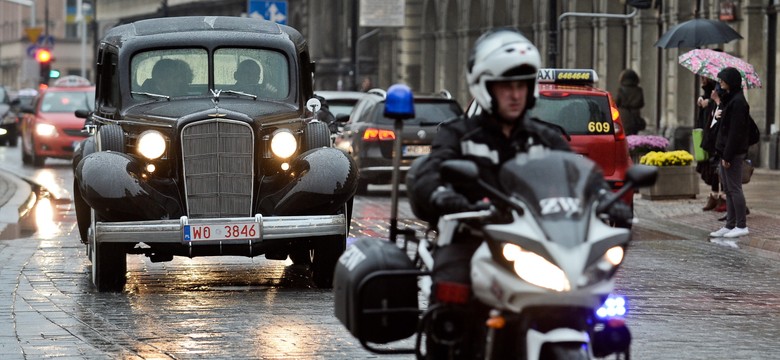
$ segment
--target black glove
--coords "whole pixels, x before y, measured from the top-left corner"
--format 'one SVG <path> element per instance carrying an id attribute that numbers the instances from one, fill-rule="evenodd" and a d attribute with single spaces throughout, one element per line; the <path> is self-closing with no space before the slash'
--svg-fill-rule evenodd
<path id="1" fill-rule="evenodd" d="M 466 197 L 450 189 L 439 188 L 431 196 L 430 204 L 441 214 L 447 214 L 468 211 L 472 209 L 471 203 L 469 201 Z"/>
<path id="2" fill-rule="evenodd" d="M 607 211 L 611 221 L 618 227 L 627 228 L 631 225 L 633 217 L 633 212 L 630 206 L 621 201 L 616 201 Z"/>

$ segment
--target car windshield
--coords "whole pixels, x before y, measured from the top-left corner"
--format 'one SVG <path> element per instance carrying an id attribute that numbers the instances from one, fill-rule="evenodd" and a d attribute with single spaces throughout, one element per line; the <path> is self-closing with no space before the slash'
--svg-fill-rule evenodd
<path id="1" fill-rule="evenodd" d="M 356 100 L 327 100 L 328 107 L 330 112 L 335 116 L 341 114 L 350 115 L 356 103 Z"/>
<path id="2" fill-rule="evenodd" d="M 73 112 L 77 110 L 93 110 L 95 99 L 95 93 L 93 89 L 88 91 L 49 91 L 44 94 L 40 108 L 42 113 L 56 113 Z"/>
<path id="3" fill-rule="evenodd" d="M 134 56 L 131 62 L 132 81 L 131 88 L 134 98 L 146 98 L 158 96 L 177 97 L 175 96 L 209 95 L 209 62 L 207 50 L 199 48 L 169 49 L 144 52 Z M 289 66 L 287 59 L 282 53 L 265 49 L 223 48 L 214 52 L 213 66 L 214 89 L 244 93 L 267 99 L 283 99 L 288 96 L 290 89 Z"/>
<path id="4" fill-rule="evenodd" d="M 545 121 L 559 125 L 565 129 L 569 135 L 604 135 L 613 133 L 612 121 L 607 97 L 603 96 L 569 94 L 561 96 L 541 96 L 532 110 L 531 115 Z"/>
<path id="5" fill-rule="evenodd" d="M 449 101 L 421 102 L 415 101 L 414 105 L 415 113 L 415 117 L 411 119 L 404 119 L 404 125 L 437 125 L 445 121 L 451 120 L 460 116 L 463 112 L 457 103 Z M 392 124 L 395 120 L 384 117 L 384 102 L 375 108 L 373 117 L 379 124 Z"/>
<path id="6" fill-rule="evenodd" d="M 287 97 L 290 90 L 289 67 L 287 59 L 282 53 L 276 51 L 264 49 L 222 48 L 214 52 L 214 80 L 216 89 L 239 91 L 266 99 L 283 99 Z"/>

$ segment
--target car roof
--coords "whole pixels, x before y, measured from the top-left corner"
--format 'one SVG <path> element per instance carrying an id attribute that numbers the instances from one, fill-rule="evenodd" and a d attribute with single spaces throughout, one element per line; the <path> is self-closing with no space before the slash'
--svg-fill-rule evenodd
<path id="1" fill-rule="evenodd" d="M 171 43 L 183 41 L 188 43 L 202 41 L 204 36 L 211 34 L 223 42 L 239 41 L 243 38 L 251 39 L 260 36 L 265 36 L 283 41 L 292 41 L 300 52 L 305 49 L 306 41 L 299 31 L 291 27 L 262 19 L 226 16 L 185 16 L 181 17 L 158 18 L 142 20 L 127 24 L 117 26 L 109 30 L 103 38 L 102 42 L 121 48 L 126 43 L 145 42 L 153 38 L 163 41 L 167 40 Z M 225 33 L 230 33 L 230 37 L 225 38 Z"/>

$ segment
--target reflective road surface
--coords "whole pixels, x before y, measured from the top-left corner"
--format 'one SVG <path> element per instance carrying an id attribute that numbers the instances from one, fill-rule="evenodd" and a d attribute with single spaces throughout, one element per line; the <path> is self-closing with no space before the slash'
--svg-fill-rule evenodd
<path id="1" fill-rule="evenodd" d="M 98 294 L 89 282 L 89 263 L 75 231 L 75 215 L 69 202 L 52 202 L 46 211 L 46 205 L 39 206 L 40 226 L 27 237 L 0 241 L 0 359 L 66 358 L 71 359 L 354 359 L 382 358 L 364 350 L 333 315 L 333 293 L 312 287 L 307 269 L 284 262 L 236 257 L 178 258 L 166 263 L 152 263 L 142 256 L 128 256 L 128 283 L 123 293 Z M 697 239 L 674 238 L 640 228 L 617 281 L 618 292 L 629 296 L 631 309 L 627 321 L 634 335 L 633 358 L 638 359 L 778 359 L 780 352 L 780 269 L 778 261 Z M 60 198 L 69 199 L 72 177 L 68 161 L 49 160 L 42 170 L 22 166 L 18 148 L 0 147 L 0 168 L 39 181 Z M 386 188 L 356 199 L 351 236 L 386 236 L 390 204 Z M 401 202 L 401 223 L 419 226 L 412 218 L 405 201 Z M 408 359 L 412 356 L 384 356 L 391 359 Z"/>

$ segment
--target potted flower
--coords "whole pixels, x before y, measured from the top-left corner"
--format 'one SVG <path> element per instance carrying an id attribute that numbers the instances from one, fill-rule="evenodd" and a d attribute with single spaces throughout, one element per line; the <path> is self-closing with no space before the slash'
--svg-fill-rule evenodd
<path id="1" fill-rule="evenodd" d="M 661 199 L 684 198 L 695 198 L 699 191 L 699 180 L 695 169 L 692 165 L 694 158 L 688 151 L 682 150 L 674 151 L 652 151 L 647 153 L 640 158 L 639 163 L 658 167 L 658 178 L 653 187 L 639 189 L 643 198 L 648 198 L 652 200 Z"/>
<path id="2" fill-rule="evenodd" d="M 664 137 L 656 135 L 630 135 L 626 137 L 630 155 L 635 163 L 639 163 L 639 159 L 645 154 L 654 151 L 665 151 L 669 145 L 669 141 Z"/>

